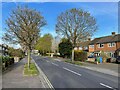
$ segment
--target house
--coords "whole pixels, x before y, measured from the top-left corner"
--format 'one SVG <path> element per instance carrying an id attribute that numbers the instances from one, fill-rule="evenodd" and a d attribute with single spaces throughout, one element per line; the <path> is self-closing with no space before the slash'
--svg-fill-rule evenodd
<path id="1" fill-rule="evenodd" d="M 90 42 L 89 47 L 89 53 L 93 54 L 97 56 L 100 56 L 101 51 L 105 52 L 108 56 L 109 55 L 110 58 L 114 58 L 115 51 L 120 48 L 120 34 L 115 34 L 115 32 L 112 32 L 112 35 L 102 37 L 98 38 L 96 38 Z"/>
<path id="2" fill-rule="evenodd" d="M 88 53 L 89 49 L 89 45 L 91 41 L 90 37 L 87 41 L 77 43 L 77 46 L 73 49 L 78 50 L 80 50 L 87 51 Z"/>

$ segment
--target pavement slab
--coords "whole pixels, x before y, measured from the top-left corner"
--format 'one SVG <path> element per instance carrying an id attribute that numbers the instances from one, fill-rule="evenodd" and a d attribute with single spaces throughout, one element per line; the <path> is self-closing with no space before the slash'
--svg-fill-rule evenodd
<path id="1" fill-rule="evenodd" d="M 40 76 L 23 76 L 23 71 L 24 65 L 27 61 L 25 58 L 20 61 L 21 62 L 16 63 L 12 66 L 6 71 L 3 73 L 2 78 L 2 88 L 44 88 L 44 87 L 40 78 L 38 77 Z"/>

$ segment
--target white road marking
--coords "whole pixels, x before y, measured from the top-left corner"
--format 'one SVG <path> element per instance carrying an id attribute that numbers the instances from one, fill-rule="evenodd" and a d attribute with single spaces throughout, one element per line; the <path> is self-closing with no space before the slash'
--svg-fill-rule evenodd
<path id="1" fill-rule="evenodd" d="M 64 67 L 62 68 L 73 73 L 80 76 L 82 75 L 78 73 L 71 70 L 67 68 Z"/>
<path id="2" fill-rule="evenodd" d="M 115 90 L 117 90 L 112 87 L 102 83 L 99 84 L 101 85 L 108 88 Z"/>
<path id="3" fill-rule="evenodd" d="M 60 65 L 53 63 L 52 62 L 53 65 L 58 66 Z"/>

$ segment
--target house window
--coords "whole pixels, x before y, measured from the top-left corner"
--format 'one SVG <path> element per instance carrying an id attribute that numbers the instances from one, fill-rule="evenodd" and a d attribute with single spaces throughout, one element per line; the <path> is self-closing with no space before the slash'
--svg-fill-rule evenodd
<path id="1" fill-rule="evenodd" d="M 94 48 L 94 45 L 89 45 L 90 48 Z"/>
<path id="2" fill-rule="evenodd" d="M 112 52 L 110 52 L 110 57 L 114 57 L 114 53 Z"/>
<path id="3" fill-rule="evenodd" d="M 114 47 L 115 45 L 115 43 L 108 43 L 108 47 Z"/>
<path id="4" fill-rule="evenodd" d="M 104 46 L 104 44 L 98 44 L 98 48 L 103 48 Z"/>
<path id="5" fill-rule="evenodd" d="M 82 47 L 79 47 L 79 50 L 82 50 Z"/>
<path id="6" fill-rule="evenodd" d="M 87 46 L 83 48 L 86 50 L 89 48 Z"/>
<path id="7" fill-rule="evenodd" d="M 74 50 L 77 50 L 77 47 L 75 47 Z"/>

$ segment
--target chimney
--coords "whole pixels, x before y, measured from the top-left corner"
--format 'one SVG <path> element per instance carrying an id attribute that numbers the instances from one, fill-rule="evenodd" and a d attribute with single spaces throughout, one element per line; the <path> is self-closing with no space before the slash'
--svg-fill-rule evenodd
<path id="1" fill-rule="evenodd" d="M 113 37 L 115 34 L 115 32 L 112 32 Z"/>

